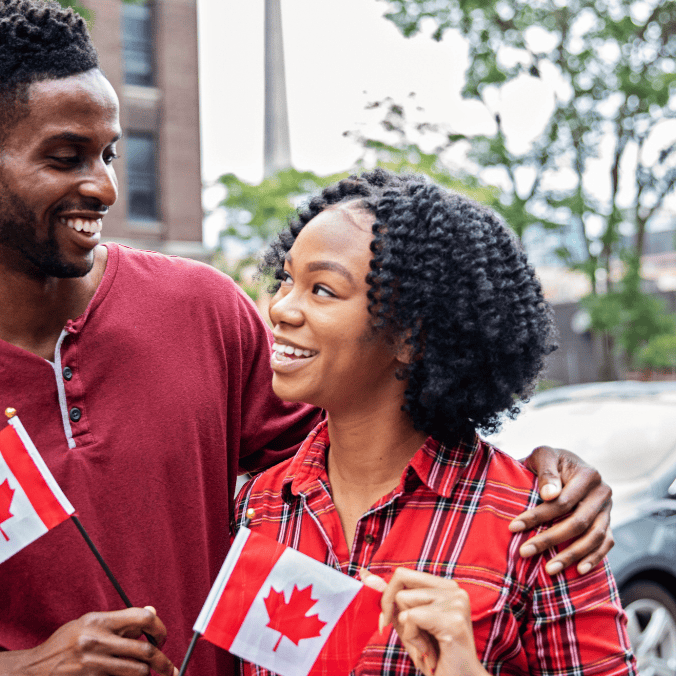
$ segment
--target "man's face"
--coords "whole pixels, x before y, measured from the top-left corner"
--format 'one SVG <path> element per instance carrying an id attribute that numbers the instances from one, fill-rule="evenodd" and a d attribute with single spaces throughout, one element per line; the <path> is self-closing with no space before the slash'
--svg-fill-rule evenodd
<path id="1" fill-rule="evenodd" d="M 110 84 L 97 68 L 84 73 L 62 79 L 41 81 L 31 84 L 28 91 L 29 113 L 8 129 L 0 153 L 0 266 L 36 277 L 76 277 L 86 275 L 93 267 L 95 246 L 100 242 L 101 219 L 117 198 L 117 180 L 111 163 L 116 156 L 115 145 L 121 134 L 118 99 Z"/>

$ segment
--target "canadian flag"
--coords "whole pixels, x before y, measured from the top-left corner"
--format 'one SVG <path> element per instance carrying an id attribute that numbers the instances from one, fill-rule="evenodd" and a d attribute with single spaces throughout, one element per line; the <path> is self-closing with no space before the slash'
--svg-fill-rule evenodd
<path id="1" fill-rule="evenodd" d="M 211 642 L 242 658 L 283 676 L 304 676 L 308 674 L 349 674 L 372 634 L 377 630 L 381 593 L 366 587 L 362 583 L 295 550 L 242 526 L 236 537 L 194 627 L 195 631 Z"/>
<path id="2" fill-rule="evenodd" d="M 0 564 L 50 530 L 70 517 L 74 509 L 59 487 L 18 418 L 15 416 L 9 419 L 9 425 L 0 432 Z"/>

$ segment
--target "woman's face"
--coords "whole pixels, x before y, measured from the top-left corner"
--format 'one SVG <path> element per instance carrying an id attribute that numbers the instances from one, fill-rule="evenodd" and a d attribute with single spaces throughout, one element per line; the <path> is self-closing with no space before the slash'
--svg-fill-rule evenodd
<path id="1" fill-rule="evenodd" d="M 287 255 L 281 286 L 271 302 L 270 315 L 274 327 L 275 347 L 271 361 L 274 391 L 282 400 L 307 402 L 333 413 L 349 411 L 365 412 L 387 398 L 397 397 L 395 404 L 403 398 L 403 385 L 394 377 L 399 363 L 392 347 L 379 332 L 373 334 L 368 306 L 366 276 L 370 268 L 373 216 L 353 206 L 335 206 L 322 212 L 304 227 Z"/>

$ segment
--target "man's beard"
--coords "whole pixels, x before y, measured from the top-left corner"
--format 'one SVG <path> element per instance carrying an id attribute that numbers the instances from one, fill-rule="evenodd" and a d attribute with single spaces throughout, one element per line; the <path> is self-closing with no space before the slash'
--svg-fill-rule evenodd
<path id="1" fill-rule="evenodd" d="M 82 277 L 90 271 L 93 265 L 93 256 L 90 263 L 75 264 L 65 260 L 61 252 L 55 235 L 56 225 L 55 214 L 50 224 L 46 239 L 40 242 L 36 236 L 37 215 L 18 196 L 11 192 L 0 176 L 0 262 L 19 272 L 35 277 L 48 277 L 65 278 Z"/>

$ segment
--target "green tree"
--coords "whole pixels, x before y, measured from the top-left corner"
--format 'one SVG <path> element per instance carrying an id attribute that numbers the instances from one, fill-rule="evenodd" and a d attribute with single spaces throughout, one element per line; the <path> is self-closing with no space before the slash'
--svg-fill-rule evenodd
<path id="1" fill-rule="evenodd" d="M 321 176 L 309 171 L 302 172 L 289 167 L 276 173 L 257 184 L 251 184 L 230 173 L 220 177 L 219 182 L 226 187 L 227 195 L 220 205 L 226 209 L 227 219 L 227 227 L 221 234 L 251 243 L 257 248 L 265 245 L 285 226 L 299 202 L 310 194 L 315 192 L 335 181 L 348 175 L 348 172 L 325 176 Z"/>
<path id="2" fill-rule="evenodd" d="M 613 312 L 618 300 L 613 294 L 613 268 L 620 253 L 623 232 L 635 235 L 626 259 L 639 260 L 644 248 L 646 225 L 659 212 L 676 183 L 676 142 L 667 138 L 668 125 L 676 118 L 676 2 L 621 0 L 542 0 L 535 3 L 522 0 L 385 0 L 392 10 L 386 15 L 407 37 L 417 33 L 424 21 L 434 22 L 434 38 L 440 40 L 450 28 L 459 31 L 468 41 L 469 59 L 463 96 L 483 101 L 488 106 L 497 92 L 520 78 L 536 78 L 551 85 L 555 93 L 552 113 L 545 128 L 525 153 L 512 150 L 499 114 L 495 111 L 496 134 L 468 138 L 455 134 L 448 142 L 472 141 L 471 157 L 481 169 L 499 170 L 507 187 L 502 196 L 502 211 L 520 235 L 534 223 L 568 232 L 558 252 L 570 266 L 588 273 L 594 296 L 601 291 L 597 282 L 598 269 L 603 269 L 609 297 L 590 301 L 597 309 L 607 302 L 607 311 L 592 314 L 606 318 L 592 328 L 619 336 L 628 331 L 627 325 L 610 327 L 603 323 L 612 316 L 625 323 L 631 312 Z M 613 377 L 611 350 L 606 351 L 603 376 Z M 625 350 L 634 342 L 622 340 Z M 646 304 L 645 294 L 634 297 Z"/>

